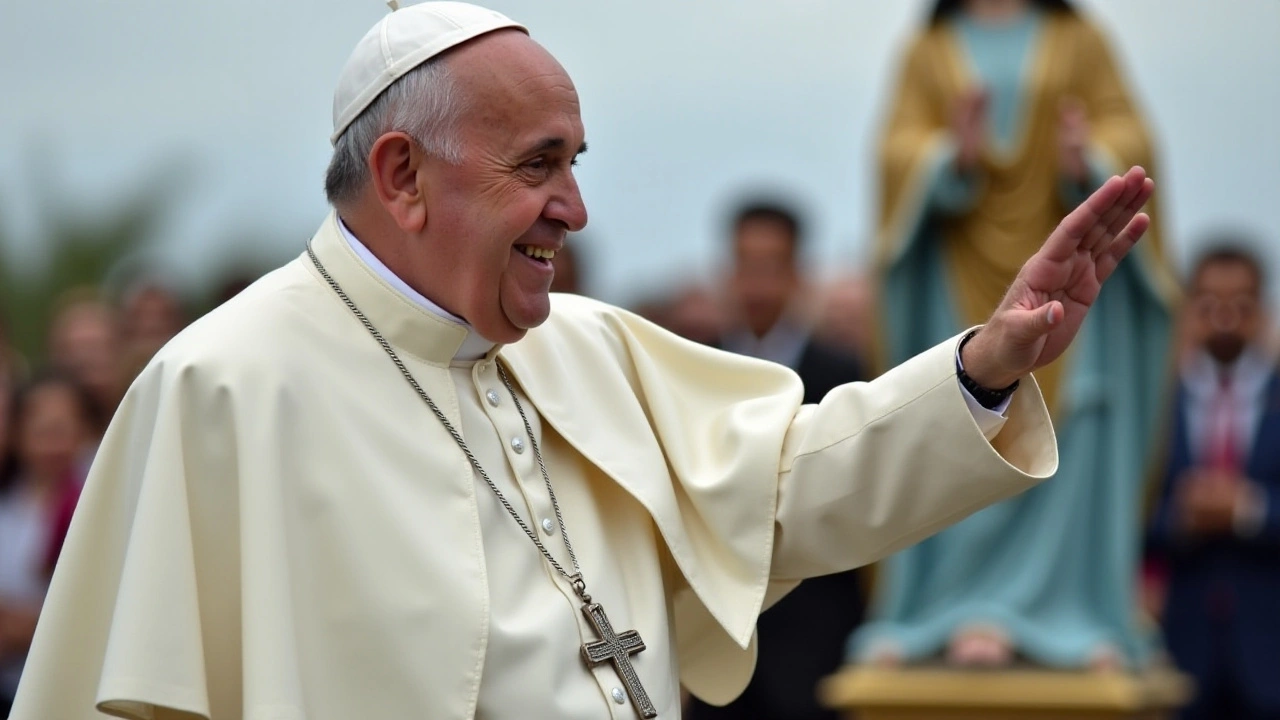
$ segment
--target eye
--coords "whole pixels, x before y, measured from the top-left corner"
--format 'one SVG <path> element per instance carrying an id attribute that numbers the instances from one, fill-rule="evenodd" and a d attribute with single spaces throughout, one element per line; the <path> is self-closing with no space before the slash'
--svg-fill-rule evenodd
<path id="1" fill-rule="evenodd" d="M 534 170 L 545 170 L 547 167 L 547 162 L 545 157 L 537 157 L 525 163 L 526 168 Z"/>

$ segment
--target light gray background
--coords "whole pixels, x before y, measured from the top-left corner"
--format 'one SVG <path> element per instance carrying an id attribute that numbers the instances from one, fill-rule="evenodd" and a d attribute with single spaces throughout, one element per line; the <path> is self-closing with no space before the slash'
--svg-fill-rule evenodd
<path id="1" fill-rule="evenodd" d="M 591 149 L 578 173 L 592 218 L 588 233 L 596 294 L 620 303 L 680 278 L 710 275 L 719 262 L 722 203 L 739 189 L 765 184 L 786 187 L 812 210 L 813 262 L 828 271 L 862 261 L 873 222 L 873 146 L 900 51 L 930 3 L 853 0 L 489 0 L 491 6 L 531 26 L 534 36 L 560 58 L 578 85 Z M 28 261 L 38 259 L 41 222 L 36 203 L 88 217 L 134 193 L 171 162 L 182 168 L 157 258 L 186 283 L 206 283 L 231 254 L 274 260 L 295 255 L 325 213 L 320 181 L 328 158 L 332 83 L 354 42 L 387 11 L 375 0 L 297 1 L 3 0 L 0 23 L 0 230 Z M 1280 243 L 1280 0 L 1093 0 L 1080 3 L 1110 34 L 1161 145 L 1159 174 L 1171 244 L 1181 265 L 1202 233 L 1222 225 L 1242 226 Z"/>

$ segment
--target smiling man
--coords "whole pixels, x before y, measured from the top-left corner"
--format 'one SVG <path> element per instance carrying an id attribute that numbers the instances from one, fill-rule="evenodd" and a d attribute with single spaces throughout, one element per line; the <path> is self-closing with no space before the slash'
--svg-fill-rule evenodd
<path id="1" fill-rule="evenodd" d="M 301 254 L 187 329 L 159 352 L 129 391 L 99 451 L 51 588 L 13 711 L 16 720 L 93 718 L 311 720 L 362 718 L 677 718 L 681 683 L 712 704 L 740 693 L 753 671 L 757 615 L 804 579 L 872 562 L 1054 473 L 1057 458 L 1051 424 L 1030 373 L 1066 350 L 1103 282 L 1146 229 L 1140 210 L 1153 187 L 1140 168 L 1109 181 L 1051 235 L 982 329 L 950 340 L 868 384 L 848 384 L 805 406 L 798 377 L 782 366 L 723 353 L 678 338 L 624 311 L 579 297 L 549 295 L 552 256 L 588 219 L 572 170 L 585 144 L 575 87 L 557 62 L 512 20 L 473 5 L 440 2 L 393 11 L 359 42 L 339 80 L 334 107 L 334 154 L 325 187 L 334 209 Z"/>

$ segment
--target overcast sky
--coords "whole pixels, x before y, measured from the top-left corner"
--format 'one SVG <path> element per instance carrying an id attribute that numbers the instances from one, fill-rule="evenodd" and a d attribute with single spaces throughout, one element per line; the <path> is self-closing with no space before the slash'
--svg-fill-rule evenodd
<path id="1" fill-rule="evenodd" d="M 873 0 L 490 0 L 491 6 L 523 22 L 562 61 L 578 85 L 591 150 L 578 173 L 592 218 L 588 233 L 597 294 L 620 303 L 678 277 L 710 274 L 720 261 L 722 203 L 743 187 L 778 186 L 803 199 L 812 217 L 814 260 L 829 268 L 861 262 L 873 222 L 872 146 L 902 42 L 919 22 L 927 2 Z M 225 257 L 269 238 L 258 254 L 288 258 L 300 250 L 325 213 L 320 180 L 328 158 L 332 85 L 353 44 L 387 9 L 376 0 L 217 0 L 213 2 L 142 0 L 1 0 L 0 38 L 0 229 L 33 256 L 38 227 L 31 209 L 33 180 L 43 174 L 57 182 L 56 202 L 70 212 L 90 212 L 118 201 L 175 158 L 189 170 L 176 195 L 159 259 L 186 281 L 199 282 Z M 1248 228 L 1280 244 L 1280 0 L 1094 0 L 1080 3 L 1110 34 L 1160 143 L 1159 176 L 1171 243 L 1182 261 L 1203 233 L 1223 225 Z"/>

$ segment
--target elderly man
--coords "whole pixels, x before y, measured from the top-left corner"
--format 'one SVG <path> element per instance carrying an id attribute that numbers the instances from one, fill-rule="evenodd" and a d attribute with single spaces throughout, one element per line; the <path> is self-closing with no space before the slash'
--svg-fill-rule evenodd
<path id="1" fill-rule="evenodd" d="M 334 208 L 304 252 L 183 332 L 158 353 L 130 390 L 99 453 L 52 587 L 13 712 L 17 720 L 114 716 L 151 719 L 526 718 L 679 717 L 679 685 L 712 702 L 726 702 L 743 688 L 754 665 L 756 616 L 802 579 L 871 562 L 1053 473 L 1057 459 L 1051 426 L 1030 372 L 1065 351 L 1104 280 L 1147 227 L 1140 209 L 1153 186 L 1139 168 L 1110 181 L 1048 238 L 987 325 L 925 353 L 870 384 L 839 387 L 817 405 L 802 405 L 800 381 L 783 367 L 694 345 L 613 307 L 572 296 L 549 297 L 550 257 L 587 219 L 572 168 L 585 143 L 575 88 L 561 67 L 515 23 L 493 12 L 460 3 L 429 3 L 392 12 L 357 45 L 335 92 L 334 156 L 325 188 Z"/>

